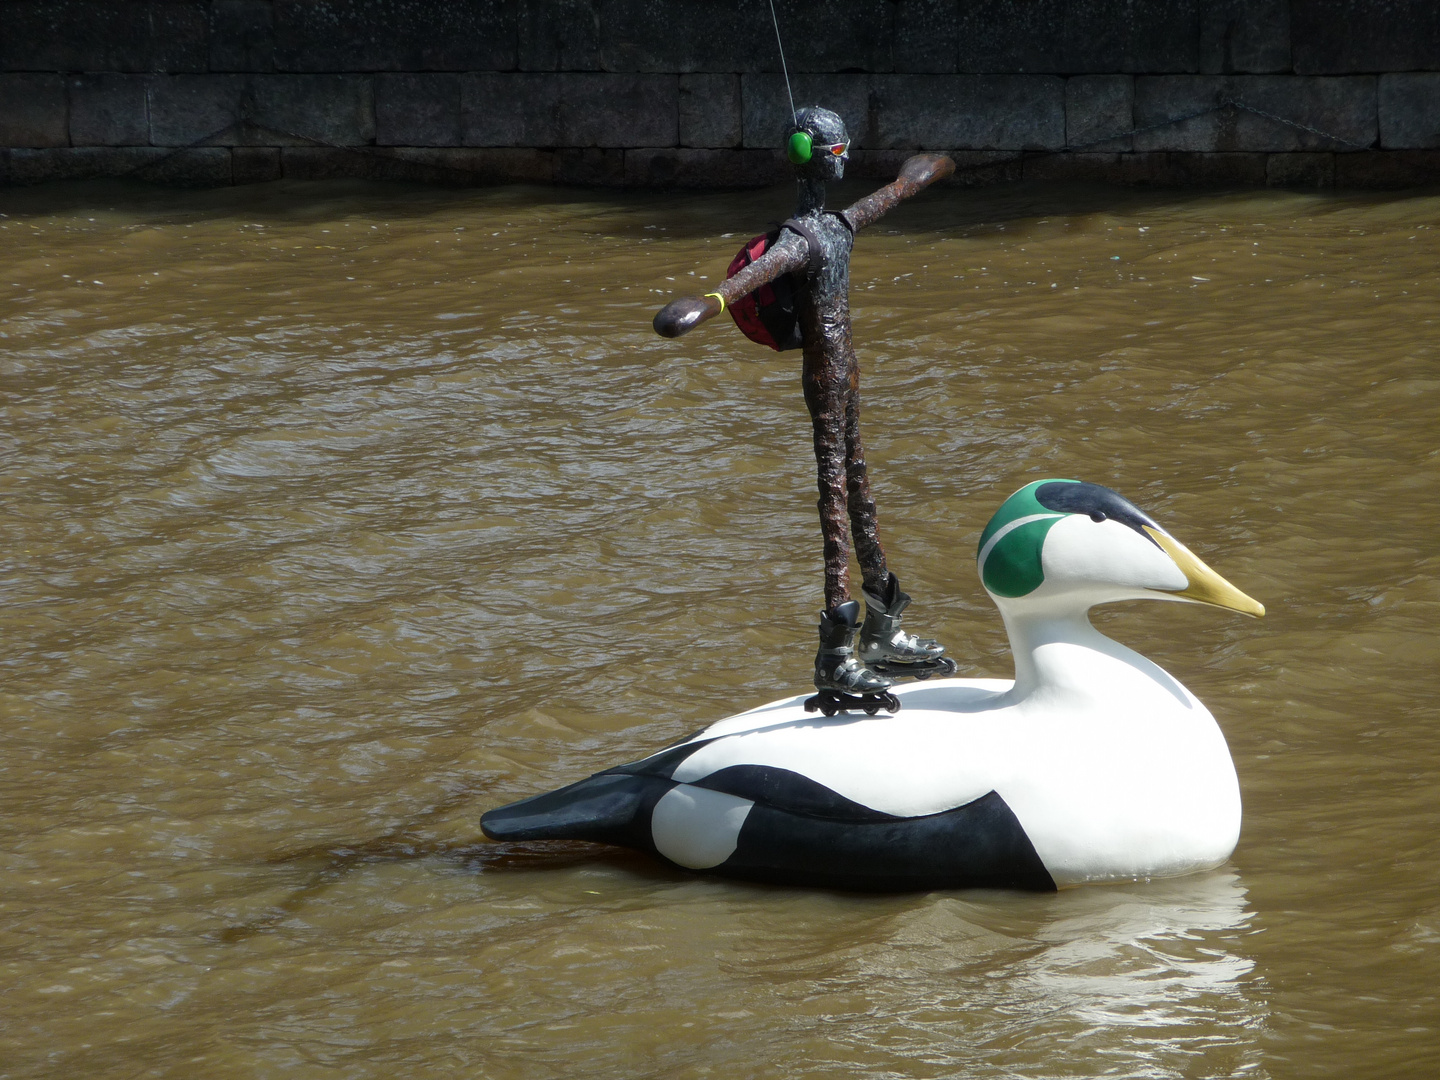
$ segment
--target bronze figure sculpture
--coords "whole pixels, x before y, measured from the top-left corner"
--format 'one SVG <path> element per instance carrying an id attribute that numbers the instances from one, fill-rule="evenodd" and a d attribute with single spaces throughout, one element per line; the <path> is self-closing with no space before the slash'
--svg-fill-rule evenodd
<path id="1" fill-rule="evenodd" d="M 784 275 L 789 274 L 803 355 L 802 387 L 813 425 L 825 567 L 825 611 L 821 614 L 814 680 L 819 693 L 805 704 L 828 715 L 847 709 L 898 711 L 898 700 L 888 691 L 897 678 L 955 672 L 956 666 L 937 642 L 912 636 L 900 630 L 901 615 L 910 601 L 887 566 L 865 463 L 859 425 L 859 368 L 851 337 L 849 302 L 849 260 L 855 234 L 905 199 L 954 172 L 954 162 L 944 155 L 920 154 L 905 161 L 897 180 L 840 212 L 825 211 L 825 182 L 842 178 L 850 140 L 840 116 L 828 110 L 811 106 L 796 111 L 786 151 L 797 172 L 797 210 L 764 252 L 725 281 L 715 293 L 673 300 L 654 317 L 654 329 L 664 337 L 678 337 Z M 862 627 L 857 602 L 850 597 L 847 518 L 862 576 L 866 608 Z M 860 638 L 858 655 L 853 645 L 858 627 Z"/>

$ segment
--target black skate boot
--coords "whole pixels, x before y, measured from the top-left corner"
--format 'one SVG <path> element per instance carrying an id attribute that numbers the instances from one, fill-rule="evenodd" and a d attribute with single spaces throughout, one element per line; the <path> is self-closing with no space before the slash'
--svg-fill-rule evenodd
<path id="1" fill-rule="evenodd" d="M 820 645 L 815 662 L 814 681 L 819 693 L 803 702 L 806 712 L 820 711 L 828 717 L 842 711 L 862 710 L 872 716 L 883 709 L 895 714 L 901 708 L 898 699 L 888 692 L 894 681 L 867 668 L 856 660 L 852 645 L 859 620 L 859 603 L 850 600 L 821 615 L 819 627 Z"/>
<path id="2" fill-rule="evenodd" d="M 890 572 L 880 596 L 865 590 L 866 612 L 860 636 L 859 661 L 870 670 L 893 679 L 902 678 L 928 679 L 932 674 L 953 675 L 957 669 L 957 662 L 944 656 L 944 647 L 932 640 L 918 638 L 900 630 L 901 615 L 912 599 L 901 590 L 896 576 Z"/>

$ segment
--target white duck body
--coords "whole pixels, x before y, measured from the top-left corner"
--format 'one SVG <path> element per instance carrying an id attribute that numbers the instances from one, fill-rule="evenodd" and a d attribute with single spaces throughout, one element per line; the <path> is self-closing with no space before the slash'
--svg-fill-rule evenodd
<path id="1" fill-rule="evenodd" d="M 1213 583 L 1243 597 L 1165 533 L 1161 541 L 1120 517 L 1137 515 L 1147 527 L 1159 527 L 1109 490 L 1086 484 L 1063 493 L 1068 500 L 1105 494 L 1109 512 L 1027 514 L 1024 496 L 1050 481 L 1027 486 L 1008 501 L 981 539 L 980 571 L 1005 621 L 1016 663 L 1016 680 L 941 679 L 895 688 L 903 707 L 895 716 L 809 716 L 796 696 L 725 719 L 650 758 L 484 816 L 485 831 L 498 840 L 567 836 L 645 847 L 679 866 L 763 879 L 884 889 L 976 884 L 1041 888 L 1189 873 L 1224 863 L 1237 843 L 1242 813 L 1237 778 L 1223 735 L 1205 705 L 1159 666 L 1094 629 L 1086 613 L 1097 602 L 1146 596 L 1219 602 L 1251 612 Z M 634 806 L 619 815 L 593 809 L 597 781 L 614 797 L 626 786 Z M 1198 566 L 1214 579 L 1197 586 Z M 1022 568 L 1007 577 L 1006 556 Z"/>

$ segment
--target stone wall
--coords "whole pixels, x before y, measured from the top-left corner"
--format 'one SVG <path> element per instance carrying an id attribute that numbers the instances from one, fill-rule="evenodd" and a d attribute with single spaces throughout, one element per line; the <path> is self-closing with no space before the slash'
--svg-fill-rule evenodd
<path id="1" fill-rule="evenodd" d="M 734 186 L 771 183 L 788 174 L 777 152 L 790 107 L 765 0 L 0 0 L 0 184 L 124 174 L 158 182 L 219 185 L 292 177 L 375 176 L 457 183 L 516 181 L 627 185 Z M 914 149 L 943 149 L 958 157 L 962 183 L 1077 178 L 1129 183 L 1404 186 L 1440 180 L 1440 3 L 1435 0 L 776 0 L 797 102 L 825 104 L 843 114 L 855 140 L 854 171 L 883 176 Z"/>

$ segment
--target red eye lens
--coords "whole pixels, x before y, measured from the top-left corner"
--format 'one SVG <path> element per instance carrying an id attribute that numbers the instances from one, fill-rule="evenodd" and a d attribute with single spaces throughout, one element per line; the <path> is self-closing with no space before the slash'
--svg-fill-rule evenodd
<path id="1" fill-rule="evenodd" d="M 848 148 L 848 144 L 835 144 L 830 147 L 830 151 L 833 156 L 839 157 L 844 155 Z"/>

